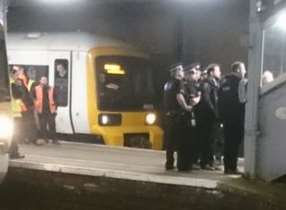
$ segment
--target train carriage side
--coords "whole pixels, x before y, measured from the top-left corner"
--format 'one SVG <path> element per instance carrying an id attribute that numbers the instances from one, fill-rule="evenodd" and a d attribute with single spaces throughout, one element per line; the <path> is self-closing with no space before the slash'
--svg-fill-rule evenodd
<path id="1" fill-rule="evenodd" d="M 41 76 L 48 76 L 50 84 L 56 87 L 58 94 L 58 101 L 59 105 L 56 119 L 57 127 L 57 132 L 67 134 L 90 134 L 98 136 L 108 145 L 120 145 L 140 147 L 158 149 L 162 149 L 162 131 L 155 122 L 156 114 L 152 108 L 152 99 L 155 95 L 150 81 L 152 81 L 151 71 L 148 66 L 148 60 L 145 55 L 112 40 L 104 39 L 89 34 L 81 33 L 56 33 L 54 34 L 47 34 L 37 37 L 27 38 L 25 34 L 10 34 L 9 57 L 10 65 L 22 65 L 29 70 L 30 76 L 34 79 L 38 80 Z"/>
<path id="2" fill-rule="evenodd" d="M 9 157 L 8 153 L 11 145 L 11 141 L 14 133 L 14 125 L 12 117 L 11 102 L 9 83 L 9 79 L 7 62 L 6 43 L 4 26 L 0 22 L 0 184 L 5 176 L 8 170 Z"/>

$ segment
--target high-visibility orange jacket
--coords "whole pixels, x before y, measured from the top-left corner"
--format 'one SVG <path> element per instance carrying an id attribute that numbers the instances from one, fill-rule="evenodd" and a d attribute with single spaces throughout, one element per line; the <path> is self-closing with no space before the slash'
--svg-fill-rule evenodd
<path id="1" fill-rule="evenodd" d="M 34 106 L 37 113 L 42 113 L 43 111 L 43 87 L 40 85 L 39 85 L 35 87 L 35 95 Z M 49 104 L 50 112 L 52 113 L 56 113 L 56 105 L 54 97 L 54 88 L 50 87 L 49 86 L 48 92 Z"/>

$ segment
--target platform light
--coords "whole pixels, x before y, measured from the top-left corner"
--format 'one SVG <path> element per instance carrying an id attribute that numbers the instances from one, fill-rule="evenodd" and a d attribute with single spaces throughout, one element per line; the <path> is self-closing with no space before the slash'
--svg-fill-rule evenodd
<path id="1" fill-rule="evenodd" d="M 276 23 L 276 26 L 280 28 L 285 31 L 286 31 L 286 11 L 282 11 L 284 12 L 281 12 L 278 16 Z"/>
<path id="2" fill-rule="evenodd" d="M 146 116 L 146 120 L 145 118 L 146 124 L 150 125 L 154 125 L 157 119 L 157 118 L 156 114 L 152 113 L 148 113 Z"/>

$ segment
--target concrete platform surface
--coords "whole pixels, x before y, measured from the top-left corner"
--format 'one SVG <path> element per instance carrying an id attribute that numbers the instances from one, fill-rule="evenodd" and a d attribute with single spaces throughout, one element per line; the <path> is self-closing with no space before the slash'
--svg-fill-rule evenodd
<path id="1" fill-rule="evenodd" d="M 183 173 L 175 171 L 165 171 L 164 167 L 165 157 L 165 153 L 161 151 L 144 150 L 138 149 L 107 146 L 79 143 L 61 142 L 60 145 L 55 145 L 49 144 L 40 146 L 32 145 L 20 145 L 20 152 L 25 155 L 25 159 L 10 160 L 10 167 L 32 169 L 73 174 L 95 176 L 102 176 L 106 177 L 157 183 L 178 185 L 198 187 L 211 189 L 215 189 L 219 183 L 230 178 L 238 178 L 241 176 L 227 176 L 223 174 L 223 171 L 215 171 L 197 170 L 187 173 Z"/>

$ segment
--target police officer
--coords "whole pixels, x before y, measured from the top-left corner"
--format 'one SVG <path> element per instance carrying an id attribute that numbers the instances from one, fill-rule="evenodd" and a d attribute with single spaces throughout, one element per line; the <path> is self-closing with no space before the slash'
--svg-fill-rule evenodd
<path id="1" fill-rule="evenodd" d="M 202 169 L 213 170 L 215 169 L 213 163 L 214 165 L 213 155 L 214 153 L 213 149 L 214 139 L 214 129 L 216 129 L 218 117 L 218 99 L 219 81 L 221 76 L 221 72 L 219 64 L 210 64 L 207 69 L 208 78 L 202 82 L 201 88 L 202 94 L 201 102 L 200 102 L 196 111 L 197 123 L 197 128 L 198 136 L 200 144 L 200 165 Z"/>
<path id="2" fill-rule="evenodd" d="M 196 106 L 200 101 L 201 97 L 201 93 L 200 86 L 198 80 L 199 80 L 198 73 L 199 69 L 198 68 L 198 64 L 191 64 L 190 66 L 185 68 L 185 88 L 187 96 L 187 101 L 189 105 L 193 106 L 193 110 L 189 113 L 188 128 L 188 140 L 190 143 L 190 147 L 188 153 L 189 153 L 190 163 L 193 169 L 199 169 L 198 165 L 196 165 L 197 161 L 198 161 L 199 151 L 199 144 L 197 136 L 196 121 L 196 116 L 195 111 L 197 106 Z"/>
<path id="3" fill-rule="evenodd" d="M 181 149 L 182 147 L 180 143 L 180 139 L 185 136 L 180 134 L 185 127 L 182 113 L 182 109 L 187 110 L 191 110 L 191 107 L 187 105 L 186 101 L 183 94 L 184 94 L 183 82 L 184 74 L 182 64 L 178 64 L 171 67 L 170 72 L 170 79 L 164 86 L 164 99 L 163 97 L 164 103 L 164 137 L 166 149 L 166 161 L 165 166 L 166 170 L 174 169 L 174 152 Z M 177 168 L 181 171 L 183 168 L 182 152 L 178 151 L 178 155 Z"/>
<path id="4" fill-rule="evenodd" d="M 219 105 L 220 115 L 222 119 L 224 127 L 224 135 L 225 139 L 224 152 L 224 170 L 225 174 L 234 174 L 238 173 L 237 168 L 237 159 L 238 155 L 239 147 L 243 139 L 244 133 L 244 117 L 245 113 L 246 93 L 246 89 L 247 81 L 245 77 L 246 71 L 244 63 L 240 62 L 236 62 L 232 64 L 232 72 L 226 76 L 222 81 L 221 86 L 219 92 Z"/>

